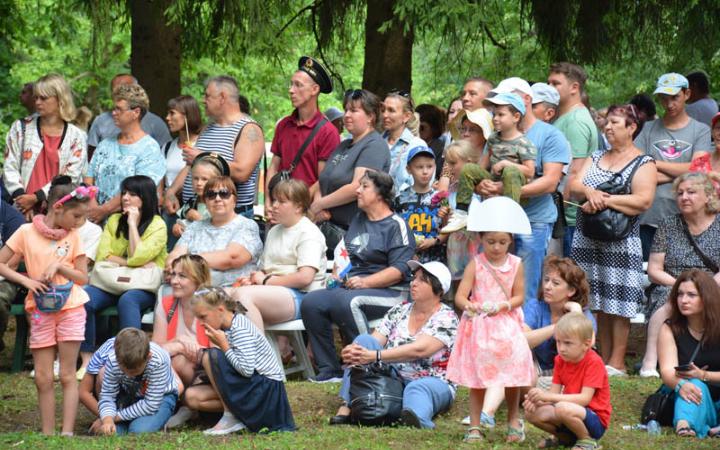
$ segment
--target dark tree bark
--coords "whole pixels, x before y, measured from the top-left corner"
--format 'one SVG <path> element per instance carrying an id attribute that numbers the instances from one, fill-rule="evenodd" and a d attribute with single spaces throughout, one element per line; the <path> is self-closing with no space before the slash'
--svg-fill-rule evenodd
<path id="1" fill-rule="evenodd" d="M 131 17 L 131 71 L 145 89 L 150 99 L 150 110 L 164 118 L 168 99 L 179 96 L 181 89 L 180 79 L 181 67 L 181 31 L 179 26 L 167 24 L 164 13 L 173 0 L 128 0 Z"/>
<path id="2" fill-rule="evenodd" d="M 384 23 L 392 19 L 394 6 L 397 0 L 367 0 L 367 16 L 365 24 L 365 49 L 363 79 L 363 87 L 383 97 L 389 91 L 395 89 L 410 91 L 412 82 L 412 49 L 414 38 L 412 30 L 404 33 L 402 24 L 396 23 L 382 34 L 379 29 Z"/>

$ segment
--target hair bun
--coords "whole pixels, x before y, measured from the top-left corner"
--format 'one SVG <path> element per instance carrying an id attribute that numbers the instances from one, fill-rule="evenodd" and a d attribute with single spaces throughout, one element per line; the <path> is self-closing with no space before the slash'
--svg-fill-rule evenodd
<path id="1" fill-rule="evenodd" d="M 64 185 L 68 185 L 72 184 L 72 179 L 70 176 L 66 175 L 60 175 L 53 178 L 53 179 L 51 183 L 51 187 L 56 186 Z"/>

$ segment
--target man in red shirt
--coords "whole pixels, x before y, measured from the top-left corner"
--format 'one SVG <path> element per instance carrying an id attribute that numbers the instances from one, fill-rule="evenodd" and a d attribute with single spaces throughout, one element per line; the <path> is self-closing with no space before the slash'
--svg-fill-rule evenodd
<path id="1" fill-rule="evenodd" d="M 608 427 L 612 410 L 607 372 L 601 358 L 590 348 L 593 341 L 593 329 L 591 321 L 581 313 L 569 313 L 562 317 L 555 326 L 555 335 L 558 351 L 555 361 L 553 376 L 553 384 L 548 392 L 535 387 L 529 391 L 524 402 L 526 418 L 529 422 L 553 435 L 540 443 L 539 448 L 574 445 L 574 449 L 594 450 L 599 447 L 597 440 L 601 438 Z"/>
<path id="2" fill-rule="evenodd" d="M 304 56 L 299 60 L 298 69 L 292 76 L 288 90 L 292 104 L 295 109 L 292 114 L 282 119 L 277 125 L 271 147 L 273 157 L 266 176 L 265 207 L 265 215 L 270 221 L 270 194 L 267 189 L 267 184 L 277 172 L 289 169 L 300 148 L 318 123 L 325 118 L 318 108 L 319 93 L 332 93 L 332 81 L 321 64 L 312 58 Z M 305 149 L 299 162 L 291 173 L 291 177 L 305 182 L 310 187 L 312 196 L 317 188 L 317 179 L 331 153 L 340 143 L 339 133 L 331 121 L 326 121 L 319 130 Z"/>

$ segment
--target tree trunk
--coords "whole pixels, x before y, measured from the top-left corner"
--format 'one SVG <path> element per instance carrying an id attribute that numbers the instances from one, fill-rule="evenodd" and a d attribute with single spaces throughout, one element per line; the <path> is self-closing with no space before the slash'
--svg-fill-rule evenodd
<path id="1" fill-rule="evenodd" d="M 179 26 L 166 23 L 164 12 L 173 0 L 128 0 L 132 23 L 131 34 L 131 69 L 133 74 L 146 91 L 150 100 L 150 110 L 164 118 L 166 112 L 168 100 L 179 95 L 181 90 L 180 80 L 181 46 L 181 31 Z"/>
<path id="2" fill-rule="evenodd" d="M 404 33 L 402 23 L 395 23 L 382 34 L 378 29 L 386 22 L 393 19 L 393 10 L 397 0 L 367 0 L 367 16 L 365 24 L 365 51 L 363 77 L 363 88 L 371 91 L 382 97 L 389 91 L 394 89 L 410 91 L 412 83 L 412 49 L 414 38 L 412 30 Z"/>

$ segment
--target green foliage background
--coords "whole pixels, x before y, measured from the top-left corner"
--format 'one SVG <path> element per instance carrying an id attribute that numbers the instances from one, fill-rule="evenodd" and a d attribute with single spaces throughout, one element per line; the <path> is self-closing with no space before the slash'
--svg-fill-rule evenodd
<path id="1" fill-rule="evenodd" d="M 43 0 L 0 0 L 0 41 L 0 135 L 4 135 L 12 122 L 25 113 L 16 98 L 23 84 L 50 72 L 62 73 L 70 82 L 78 105 L 86 105 L 96 114 L 109 106 L 109 80 L 116 73 L 129 71 L 130 35 L 128 20 L 121 2 L 110 0 L 83 1 Z M 520 0 L 495 0 L 475 3 L 459 0 L 431 3 L 414 0 L 399 1 L 397 18 L 416 33 L 413 61 L 413 94 L 417 103 L 434 103 L 445 107 L 458 92 L 465 77 L 478 74 L 495 81 L 514 75 L 535 81 L 545 80 L 550 58 L 547 43 L 541 44 L 526 5 Z M 308 14 L 301 14 L 276 38 L 275 33 L 286 23 L 273 17 L 259 21 L 271 29 L 257 36 L 278 41 L 253 47 L 246 39 L 238 51 L 229 50 L 220 55 L 206 52 L 210 46 L 191 42 L 182 63 L 182 92 L 201 98 L 203 82 L 210 75 L 226 73 L 237 77 L 243 93 L 250 99 L 253 114 L 264 127 L 268 140 L 272 137 L 274 124 L 292 109 L 287 94 L 288 80 L 301 54 L 318 54 Z M 648 47 L 646 42 L 633 48 L 634 35 L 629 34 L 603 45 L 618 47 L 618 51 L 609 48 L 604 59 L 586 67 L 589 73 L 588 91 L 593 105 L 599 107 L 626 100 L 635 93 L 651 91 L 657 76 L 666 71 L 686 72 L 703 68 L 715 79 L 720 79 L 720 60 L 717 54 L 709 60 L 703 60 L 692 51 L 681 52 L 679 45 Z M 361 86 L 364 55 L 363 17 L 355 17 L 337 31 L 325 52 L 326 60 L 341 77 L 333 94 L 320 97 L 321 107 L 339 106 L 343 89 Z M 286 18 L 305 7 L 309 1 L 289 0 L 284 3 Z M 363 8 L 355 6 L 354 13 L 363 14 Z"/>

